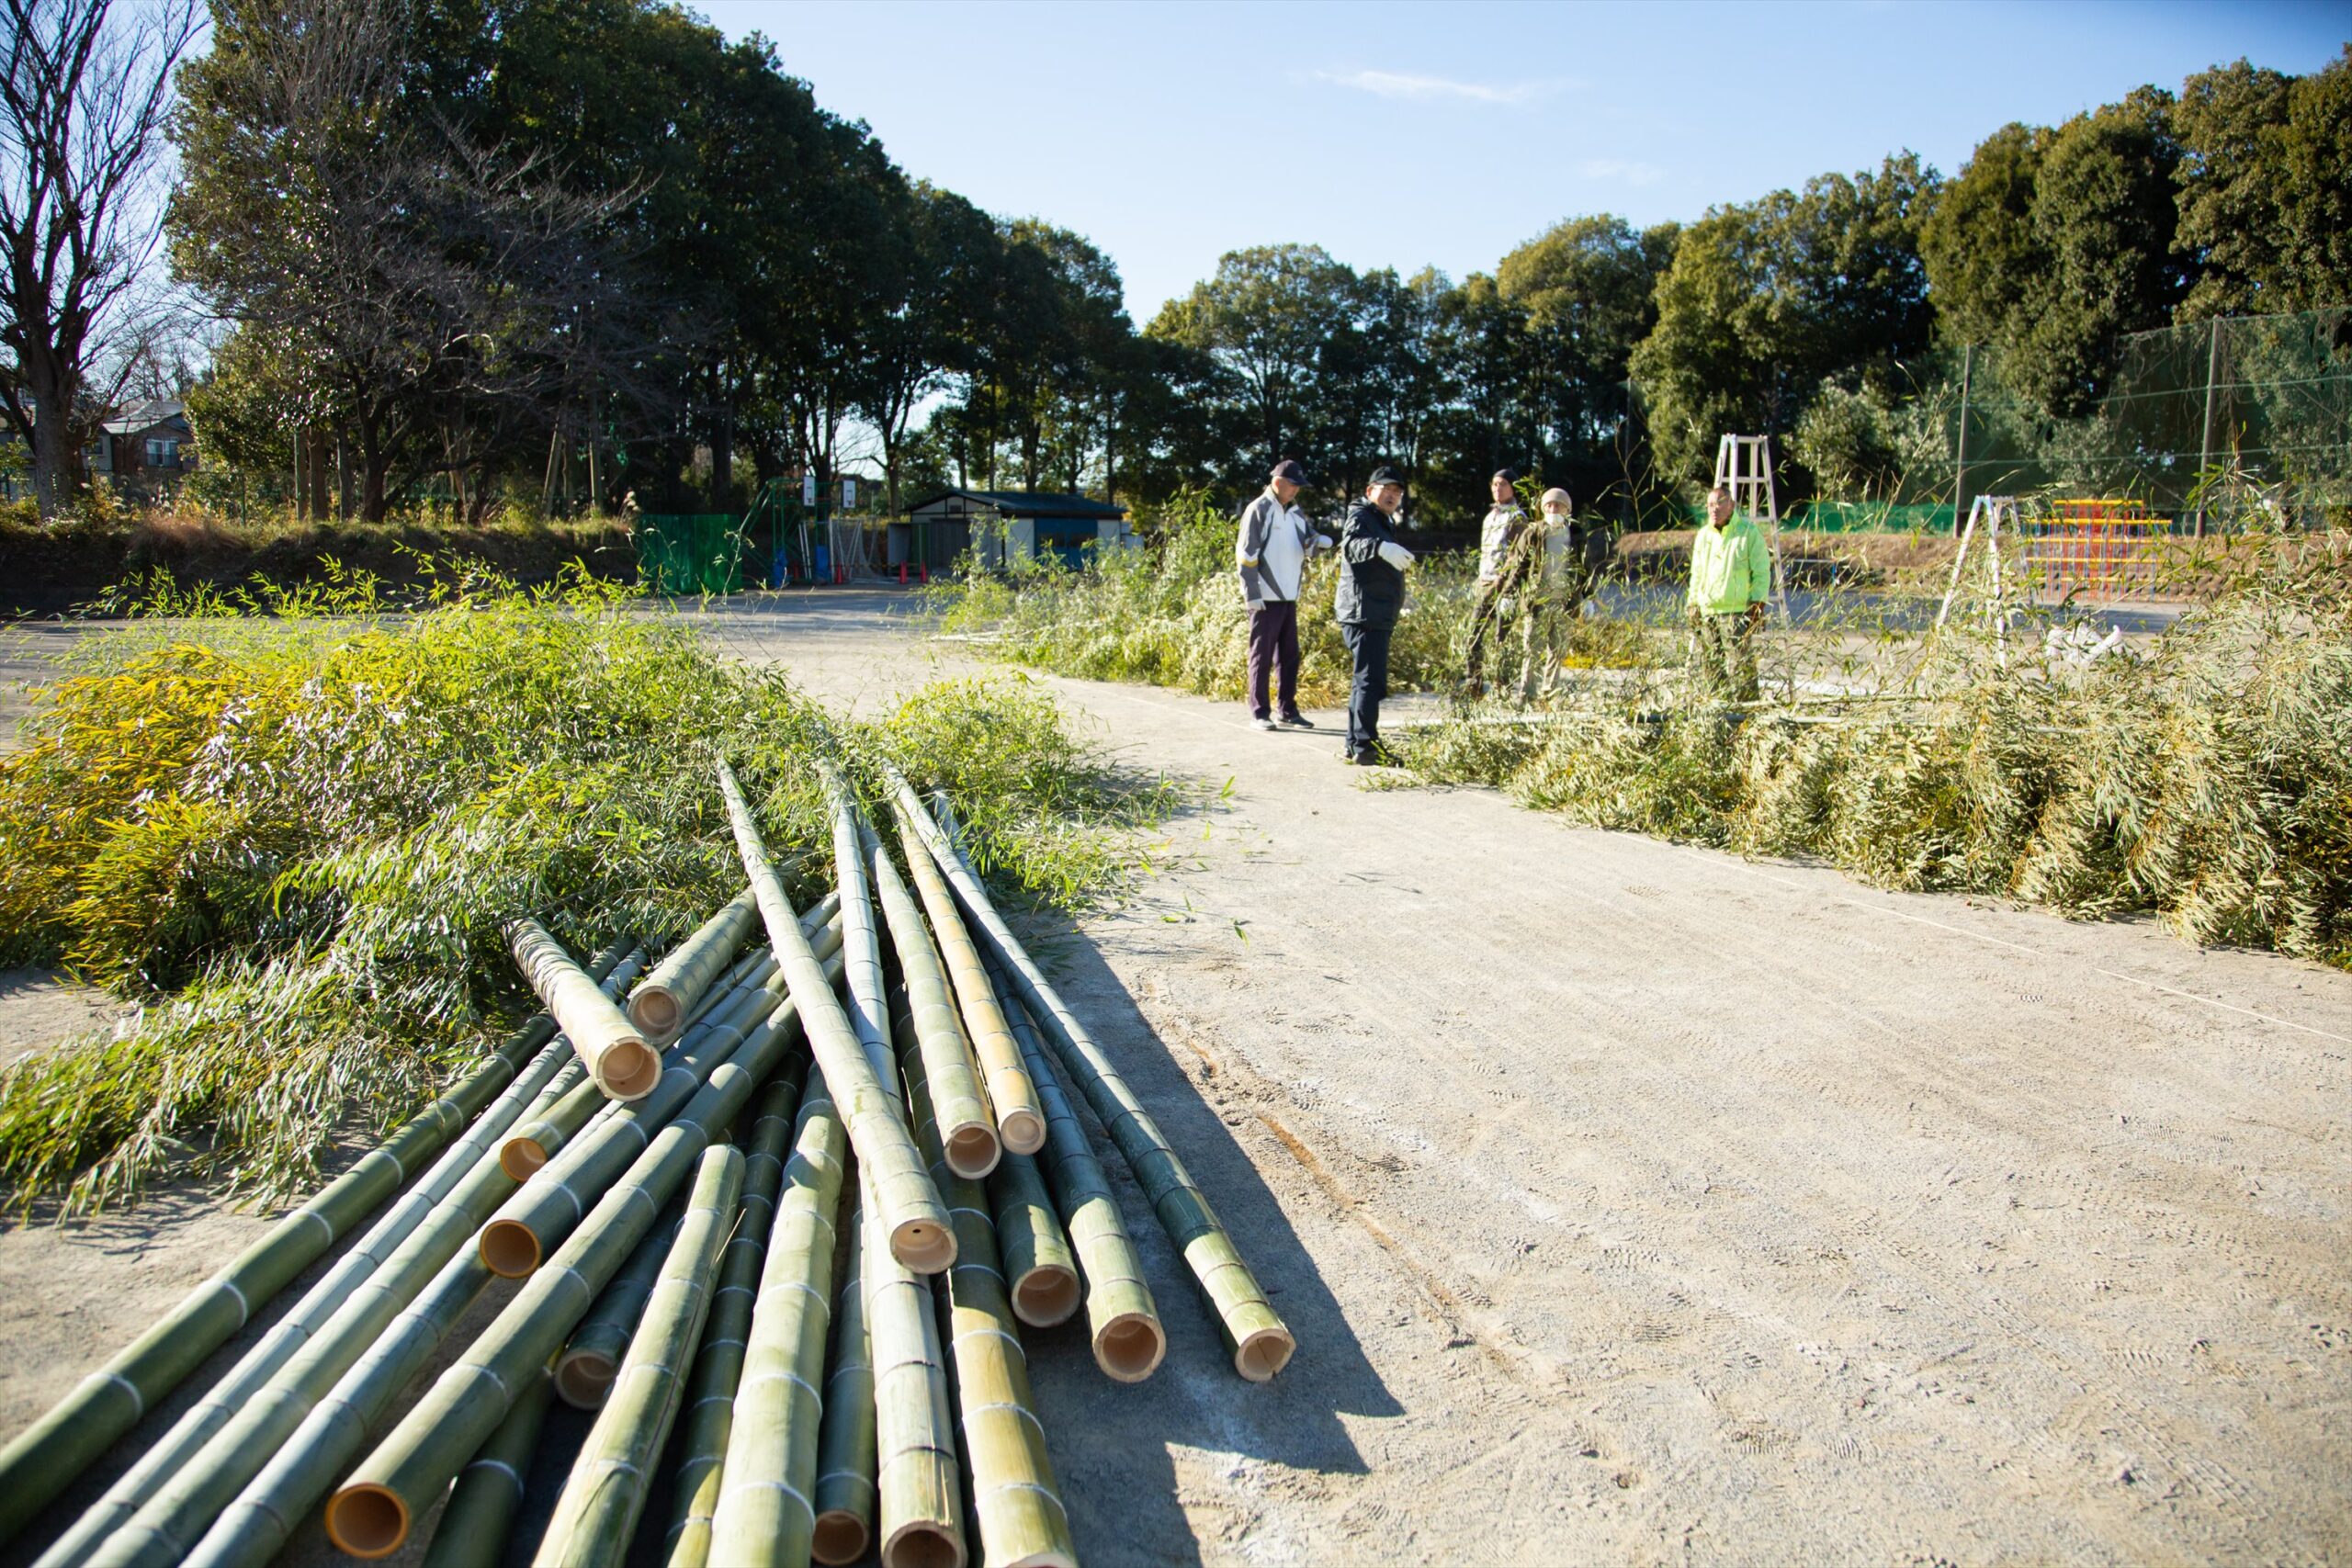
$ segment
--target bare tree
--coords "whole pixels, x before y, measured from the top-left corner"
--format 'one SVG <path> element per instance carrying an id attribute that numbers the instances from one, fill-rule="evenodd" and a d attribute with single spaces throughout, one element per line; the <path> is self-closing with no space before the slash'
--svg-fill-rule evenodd
<path id="1" fill-rule="evenodd" d="M 79 465 L 80 430 L 94 367 L 110 361 L 124 378 L 141 357 L 120 337 L 138 327 L 127 307 L 144 276 L 161 229 L 153 179 L 175 66 L 200 25 L 197 0 L 162 0 L 110 23 L 108 0 L 0 0 L 0 24 L 7 34 L 0 64 L 0 245 L 6 253 L 0 302 L 0 337 L 16 361 L 0 381 L 0 411 L 32 449 L 35 495 L 42 516 L 52 516 Z"/>

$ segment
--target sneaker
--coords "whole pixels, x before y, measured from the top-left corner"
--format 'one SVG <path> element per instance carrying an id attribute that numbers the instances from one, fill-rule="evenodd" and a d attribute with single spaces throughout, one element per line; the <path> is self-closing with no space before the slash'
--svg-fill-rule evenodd
<path id="1" fill-rule="evenodd" d="M 1316 728 L 1312 721 L 1300 713 L 1291 713 L 1282 716 L 1279 722 L 1283 727 L 1301 729 L 1312 729 Z"/>
<path id="2" fill-rule="evenodd" d="M 1277 726 L 1273 719 L 1264 716 L 1256 716 L 1251 721 L 1252 727 L 1258 730 L 1270 732 L 1276 731 Z"/>

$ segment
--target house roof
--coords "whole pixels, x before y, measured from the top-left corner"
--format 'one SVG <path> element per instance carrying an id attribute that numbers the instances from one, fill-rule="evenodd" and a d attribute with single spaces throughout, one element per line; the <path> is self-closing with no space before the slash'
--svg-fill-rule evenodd
<path id="1" fill-rule="evenodd" d="M 922 510 L 954 498 L 981 504 L 1009 517 L 1060 517 L 1122 518 L 1127 515 L 1127 508 L 1074 493 L 950 489 L 910 505 L 910 512 Z"/>
<path id="2" fill-rule="evenodd" d="M 154 399 L 136 406 L 120 417 L 102 422 L 104 430 L 113 434 L 131 435 L 164 423 L 175 422 L 186 425 L 184 400 L 175 399 Z"/>

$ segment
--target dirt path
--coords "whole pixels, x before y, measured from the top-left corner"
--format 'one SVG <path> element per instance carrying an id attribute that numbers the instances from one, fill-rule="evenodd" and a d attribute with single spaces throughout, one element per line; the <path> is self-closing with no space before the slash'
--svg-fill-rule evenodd
<path id="1" fill-rule="evenodd" d="M 1054 681 L 1118 753 L 1232 791 L 1227 803 L 1170 829 L 1184 862 L 1122 909 L 1041 937 L 1083 1012 L 1175 1138 L 1302 1341 L 1292 1370 L 1265 1388 L 1238 1382 L 1136 1192 L 1123 1192 L 1173 1338 L 1167 1367 L 1137 1389 L 1106 1385 L 1067 1332 L 1032 1343 L 1044 1417 L 1090 1564 L 2352 1561 L 2352 1154 L 2343 1111 L 2352 1051 L 2352 977 L 2259 954 L 2197 952 L 2144 925 L 2083 925 L 1955 899 L 1881 894 L 1828 873 L 1567 828 L 1484 792 L 1364 792 L 1330 738 L 1255 733 L 1232 707 L 1158 691 Z M 868 710 L 961 660 L 909 639 L 867 596 L 797 594 L 704 618 L 710 635 L 742 657 L 780 661 L 819 694 Z M 0 1427 L 27 1420 L 143 1308 L 117 1297 L 110 1256 L 59 1292 L 36 1262 L 61 1244 L 16 1232 L 0 1242 Z M 221 1243 L 160 1213 L 141 1246 L 141 1273 L 203 1273 Z"/>

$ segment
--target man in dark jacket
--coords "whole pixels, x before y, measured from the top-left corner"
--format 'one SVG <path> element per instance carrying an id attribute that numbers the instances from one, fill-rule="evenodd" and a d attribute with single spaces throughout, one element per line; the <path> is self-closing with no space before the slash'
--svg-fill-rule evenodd
<path id="1" fill-rule="evenodd" d="M 1363 500 L 1351 509 L 1340 540 L 1342 563 L 1335 596 L 1335 615 L 1352 659 L 1352 676 L 1344 760 L 1356 765 L 1375 765 L 1384 761 L 1377 737 L 1378 710 L 1387 690 L 1390 643 L 1405 598 L 1405 572 L 1415 558 L 1396 538 L 1395 528 L 1404 496 L 1403 479 L 1385 465 L 1373 473 Z"/>

